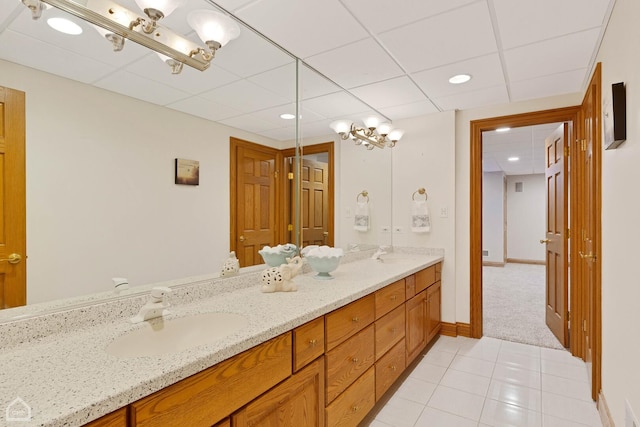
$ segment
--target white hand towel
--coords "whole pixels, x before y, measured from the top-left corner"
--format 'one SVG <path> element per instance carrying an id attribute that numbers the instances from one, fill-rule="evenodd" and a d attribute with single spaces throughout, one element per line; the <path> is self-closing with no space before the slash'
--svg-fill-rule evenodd
<path id="1" fill-rule="evenodd" d="M 370 226 L 370 222 L 369 207 L 368 202 L 357 202 L 355 211 L 354 220 L 354 230 L 362 232 L 367 232 Z"/>
<path id="2" fill-rule="evenodd" d="M 430 231 L 430 216 L 426 200 L 419 200 L 413 201 L 412 210 L 412 224 L 411 231 L 417 233 L 425 233 Z"/>

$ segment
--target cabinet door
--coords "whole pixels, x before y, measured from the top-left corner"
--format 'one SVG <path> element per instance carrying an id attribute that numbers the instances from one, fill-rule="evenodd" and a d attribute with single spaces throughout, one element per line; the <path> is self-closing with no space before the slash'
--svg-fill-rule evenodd
<path id="1" fill-rule="evenodd" d="M 408 366 L 427 345 L 426 326 L 427 318 L 426 291 L 423 291 L 418 294 L 406 302 L 405 311 L 406 309 L 406 355 L 407 353 L 406 362 Z"/>
<path id="2" fill-rule="evenodd" d="M 122 408 L 89 423 L 84 426 L 86 427 L 127 427 L 127 412 L 126 408 Z"/>
<path id="3" fill-rule="evenodd" d="M 427 289 L 427 342 L 428 343 L 440 332 L 441 326 L 441 282 L 437 282 L 433 285 Z"/>
<path id="4" fill-rule="evenodd" d="M 233 415 L 233 427 L 263 426 L 284 427 L 324 427 L 324 358 L 321 357 L 271 390 L 261 396 Z"/>

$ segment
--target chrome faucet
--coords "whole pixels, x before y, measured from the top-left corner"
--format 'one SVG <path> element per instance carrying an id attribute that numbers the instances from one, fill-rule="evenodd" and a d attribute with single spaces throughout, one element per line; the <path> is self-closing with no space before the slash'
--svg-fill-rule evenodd
<path id="1" fill-rule="evenodd" d="M 167 287 L 153 287 L 150 293 L 150 299 L 141 308 L 138 314 L 129 320 L 133 323 L 137 323 L 164 316 L 170 312 L 167 309 L 170 305 L 167 299 L 167 295 L 173 291 Z"/>
<path id="2" fill-rule="evenodd" d="M 387 253 L 385 249 L 387 248 L 383 246 L 380 246 L 372 256 L 371 259 L 377 260 L 383 262 L 382 255 L 388 254 Z"/>

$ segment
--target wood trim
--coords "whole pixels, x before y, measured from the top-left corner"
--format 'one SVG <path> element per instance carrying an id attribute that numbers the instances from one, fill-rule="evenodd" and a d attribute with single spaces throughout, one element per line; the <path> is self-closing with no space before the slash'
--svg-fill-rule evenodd
<path id="1" fill-rule="evenodd" d="M 608 406 L 602 390 L 601 389 L 598 396 L 597 405 L 597 409 L 599 413 L 601 422 L 603 427 L 615 427 L 614 421 Z"/>
<path id="2" fill-rule="evenodd" d="M 471 329 L 470 324 L 458 322 L 456 323 L 441 322 L 440 335 L 453 337 L 460 336 L 467 337 L 471 337 Z"/>
<path id="3" fill-rule="evenodd" d="M 569 107 L 505 116 L 475 120 L 470 122 L 470 221 L 470 335 L 475 338 L 479 338 L 483 335 L 482 322 L 482 132 L 493 130 L 499 127 L 506 126 L 514 128 L 539 124 L 559 122 L 577 122 L 578 115 L 580 110 L 579 106 Z M 570 140 L 576 139 L 572 133 Z"/>
<path id="4" fill-rule="evenodd" d="M 543 260 L 531 260 L 523 259 L 507 258 L 506 261 L 508 263 L 528 264 L 531 265 L 546 265 L 546 262 Z"/>
<path id="5" fill-rule="evenodd" d="M 455 337 L 457 336 L 456 324 L 452 323 L 445 322 L 441 322 L 441 326 L 440 335 Z"/>
<path id="6" fill-rule="evenodd" d="M 483 266 L 498 267 L 504 267 L 506 263 L 504 262 L 503 262 L 484 261 L 482 263 Z"/>

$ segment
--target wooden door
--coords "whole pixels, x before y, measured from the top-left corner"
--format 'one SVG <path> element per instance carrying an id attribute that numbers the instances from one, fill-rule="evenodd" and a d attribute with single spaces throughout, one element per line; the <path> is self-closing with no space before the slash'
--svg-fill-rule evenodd
<path id="1" fill-rule="evenodd" d="M 568 347 L 568 318 L 567 314 L 568 298 L 568 271 L 567 267 L 568 247 L 567 237 L 568 211 L 568 185 L 567 175 L 568 167 L 568 157 L 565 152 L 568 148 L 569 125 L 565 123 L 558 127 L 545 141 L 546 155 L 546 166 L 545 170 L 547 199 L 546 222 L 546 238 L 540 243 L 546 243 L 546 323 L 553 333 L 564 346 Z"/>
<path id="2" fill-rule="evenodd" d="M 262 426 L 285 427 L 324 427 L 325 404 L 324 397 L 324 358 L 320 358 L 258 398 L 237 413 L 233 415 L 233 427 Z"/>
<path id="3" fill-rule="evenodd" d="M 273 246 L 278 244 L 278 234 L 276 184 L 276 163 L 278 155 L 278 150 L 238 140 L 231 138 L 231 167 L 235 172 L 235 181 L 232 173 L 232 206 L 235 206 L 235 212 L 231 212 L 232 248 L 236 253 L 242 267 L 260 264 L 264 262 L 258 252 L 264 245 Z"/>
<path id="4" fill-rule="evenodd" d="M 26 305 L 26 216 L 25 143 L 25 93 L 11 89 L 0 87 L 0 309 Z"/>
<path id="5" fill-rule="evenodd" d="M 329 167 L 328 163 L 303 158 L 301 168 L 301 188 L 302 192 L 301 201 L 301 212 L 302 236 L 303 246 L 312 245 L 327 245 L 332 246 L 333 242 L 329 240 Z"/>

